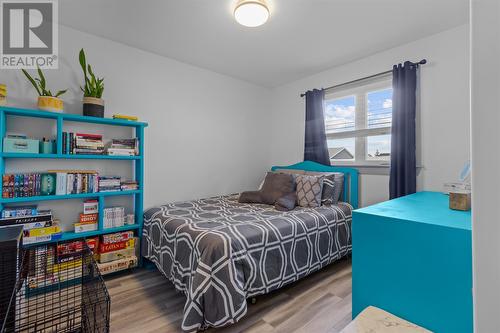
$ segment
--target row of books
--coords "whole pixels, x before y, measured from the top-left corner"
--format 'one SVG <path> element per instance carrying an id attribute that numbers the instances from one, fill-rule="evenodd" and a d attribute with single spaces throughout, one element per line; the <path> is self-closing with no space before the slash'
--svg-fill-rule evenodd
<path id="1" fill-rule="evenodd" d="M 122 180 L 120 184 L 120 189 L 123 191 L 137 190 L 139 187 L 137 181 L 133 180 Z"/>
<path id="2" fill-rule="evenodd" d="M 62 133 L 63 146 L 63 154 L 83 154 L 100 155 L 104 153 L 104 143 L 102 139 L 102 135 L 97 134 L 79 133 L 67 132 Z"/>
<path id="3" fill-rule="evenodd" d="M 137 258 L 138 238 L 134 236 L 133 231 L 127 231 L 123 232 L 115 233 L 101 236 L 97 255 L 98 261 L 98 268 L 103 275 L 137 266 Z"/>
<path id="4" fill-rule="evenodd" d="M 101 176 L 94 170 L 50 170 L 44 173 L 3 174 L 2 179 L 2 198 L 30 197 L 35 196 L 58 195 L 90 193 L 117 191 L 137 190 L 139 187 L 137 182 L 133 180 L 126 180 L 122 181 L 120 176 Z"/>
<path id="5" fill-rule="evenodd" d="M 110 142 L 106 148 L 106 152 L 108 155 L 121 156 L 133 156 L 138 155 L 138 138 L 133 138 L 131 139 L 114 139 Z"/>
<path id="6" fill-rule="evenodd" d="M 101 192 L 116 191 L 120 191 L 121 189 L 121 177 L 117 176 L 109 176 L 105 177 L 101 177 L 100 176 L 98 184 L 100 193 Z"/>
<path id="7" fill-rule="evenodd" d="M 52 210 L 40 210 L 35 206 L 24 206 L 20 207 L 7 208 L 2 211 L 2 216 L 0 219 L 0 227 L 3 227 L 15 225 L 23 225 L 23 244 L 32 244 L 40 242 L 50 241 L 59 239 L 62 235 L 62 231 L 57 220 L 53 219 Z"/>
<path id="8" fill-rule="evenodd" d="M 37 196 L 42 196 L 55 194 L 55 175 L 50 173 L 23 173 L 19 174 L 4 174 L 2 177 L 2 198 L 26 197 Z"/>
<path id="9" fill-rule="evenodd" d="M 125 223 L 125 211 L 124 207 L 111 207 L 109 208 L 105 208 L 103 211 L 103 225 L 105 229 L 123 226 Z"/>
<path id="10" fill-rule="evenodd" d="M 102 264 L 112 262 L 112 261 L 135 256 L 138 243 L 138 238 L 134 236 L 133 230 L 115 233 L 88 238 L 85 240 L 77 240 L 57 245 L 58 250 L 57 251 L 58 257 L 57 262 L 68 262 L 68 255 L 74 255 L 75 257 L 83 251 L 84 241 L 92 251 L 95 259 Z"/>
<path id="11" fill-rule="evenodd" d="M 100 155 L 104 154 L 118 156 L 131 156 L 138 155 L 138 138 L 124 139 L 113 139 L 105 146 L 102 135 L 96 134 L 83 133 L 63 132 L 62 137 L 63 142 L 62 149 L 63 154 L 75 154 Z"/>
<path id="12" fill-rule="evenodd" d="M 53 286 L 68 281 L 72 281 L 82 277 L 82 269 L 84 252 L 83 251 L 85 245 L 93 251 L 97 252 L 97 248 L 99 240 L 98 237 L 94 237 L 81 240 L 60 243 L 52 245 L 38 246 L 32 250 L 34 259 L 29 262 L 34 264 L 29 271 L 28 277 L 27 292 L 35 292 L 39 289 Z"/>
<path id="13" fill-rule="evenodd" d="M 81 278 L 84 253 L 86 246 L 91 250 L 99 268 L 101 274 L 106 274 L 138 266 L 137 265 L 137 255 L 136 251 L 138 243 L 138 238 L 134 236 L 132 231 L 116 233 L 106 235 L 87 238 L 84 240 L 76 240 L 55 244 L 39 246 L 31 250 L 34 260 L 30 260 L 30 268 L 27 279 L 28 279 L 27 287 L 29 292 L 52 286 L 63 282 Z"/>
<path id="14" fill-rule="evenodd" d="M 58 195 L 74 194 L 87 193 L 94 193 L 98 192 L 98 184 L 99 176 L 96 170 L 92 170 L 49 170 L 56 175 L 56 189 L 55 194 Z"/>

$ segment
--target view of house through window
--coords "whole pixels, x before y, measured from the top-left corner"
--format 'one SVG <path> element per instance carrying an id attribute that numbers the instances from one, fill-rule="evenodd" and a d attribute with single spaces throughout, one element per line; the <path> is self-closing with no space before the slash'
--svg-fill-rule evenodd
<path id="1" fill-rule="evenodd" d="M 345 164 L 365 164 L 369 165 L 378 164 L 387 164 L 390 159 L 391 131 L 392 119 L 392 90 L 390 78 L 385 77 L 379 80 L 340 91 L 328 92 L 325 96 L 325 107 L 324 111 L 326 132 L 329 152 L 332 165 Z"/>

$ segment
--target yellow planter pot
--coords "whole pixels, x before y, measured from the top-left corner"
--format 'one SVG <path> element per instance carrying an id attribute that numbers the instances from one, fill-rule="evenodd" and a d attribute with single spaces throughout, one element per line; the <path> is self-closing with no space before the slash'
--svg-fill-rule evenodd
<path id="1" fill-rule="evenodd" d="M 7 89 L 6 85 L 4 84 L 0 84 L 0 106 L 5 105 L 6 105 Z"/>
<path id="2" fill-rule="evenodd" d="M 60 99 L 55 97 L 47 96 L 39 96 L 38 99 L 38 107 L 40 110 L 56 112 L 63 112 L 63 101 Z"/>

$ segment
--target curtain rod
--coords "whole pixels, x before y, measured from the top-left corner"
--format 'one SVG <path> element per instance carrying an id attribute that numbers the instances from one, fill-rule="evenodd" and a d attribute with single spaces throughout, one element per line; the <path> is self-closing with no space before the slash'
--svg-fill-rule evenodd
<path id="1" fill-rule="evenodd" d="M 355 83 L 369 79 L 384 75 L 391 73 L 392 73 L 392 69 L 387 71 L 381 72 L 376 74 L 365 77 L 340 84 L 331 86 L 323 89 L 323 90 L 327 90 L 341 87 L 347 85 Z M 427 59 L 423 59 L 418 62 L 414 63 L 411 64 L 415 65 L 423 65 L 427 63 Z M 306 93 L 302 93 L 301 95 L 300 93 L 300 97 L 304 97 Z"/>

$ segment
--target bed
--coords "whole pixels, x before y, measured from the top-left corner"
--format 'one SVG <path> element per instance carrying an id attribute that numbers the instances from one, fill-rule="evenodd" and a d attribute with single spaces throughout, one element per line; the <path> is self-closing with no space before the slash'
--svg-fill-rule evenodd
<path id="1" fill-rule="evenodd" d="M 182 324 L 183 331 L 195 331 L 211 327 L 220 327 L 237 322 L 246 314 L 248 298 L 267 293 L 302 278 L 351 253 L 351 227 L 352 209 L 357 207 L 358 174 L 356 169 L 325 166 L 309 161 L 296 164 L 272 168 L 293 169 L 326 172 L 343 172 L 345 178 L 342 199 L 338 204 L 313 208 L 296 207 L 293 211 L 281 212 L 268 205 L 238 203 L 238 194 L 168 204 L 148 209 L 144 214 L 144 223 L 142 247 L 142 255 L 149 260 L 187 297 Z"/>

